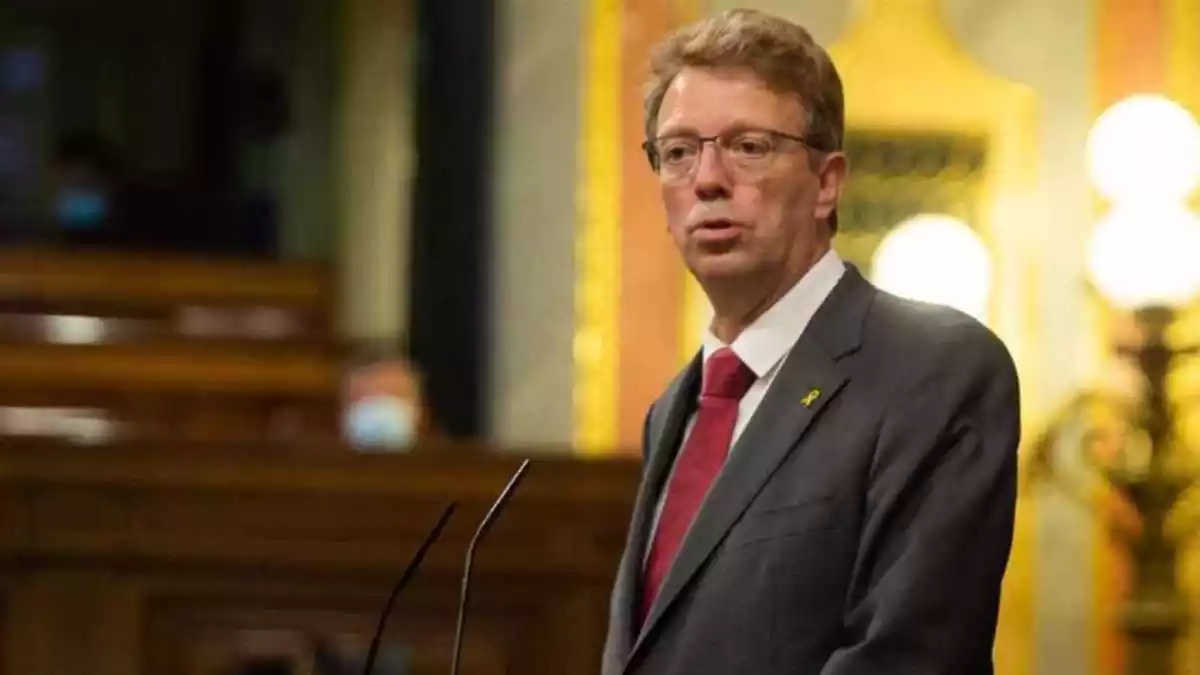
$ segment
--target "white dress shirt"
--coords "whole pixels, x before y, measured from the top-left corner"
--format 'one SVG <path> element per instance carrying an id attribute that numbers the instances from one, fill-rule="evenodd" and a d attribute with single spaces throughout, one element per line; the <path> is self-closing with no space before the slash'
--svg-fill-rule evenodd
<path id="1" fill-rule="evenodd" d="M 708 329 L 702 338 L 702 349 L 704 363 L 720 348 L 727 346 L 755 373 L 756 380 L 740 401 L 732 443 L 736 448 L 736 442 L 765 396 L 785 357 L 799 339 L 815 314 L 845 273 L 845 264 L 832 248 L 780 299 L 738 335 L 730 345 L 726 345 Z M 654 532 L 664 504 L 668 479 L 659 498 L 650 533 Z M 680 448 L 684 447 L 695 423 L 694 411 L 688 422 Z"/>

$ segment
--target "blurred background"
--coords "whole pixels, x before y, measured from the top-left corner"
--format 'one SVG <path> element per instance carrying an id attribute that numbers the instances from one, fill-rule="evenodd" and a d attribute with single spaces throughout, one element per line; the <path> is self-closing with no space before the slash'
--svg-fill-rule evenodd
<path id="1" fill-rule="evenodd" d="M 0 672 L 16 674 L 354 674 L 395 575 L 449 500 L 463 506 L 395 614 L 377 673 L 440 673 L 448 668 L 462 554 L 479 518 L 523 456 L 536 457 L 529 479 L 480 553 L 463 673 L 596 673 L 609 595 L 639 474 L 644 410 L 697 347 L 709 308 L 676 259 L 641 148 L 642 86 L 650 47 L 675 27 L 734 5 L 720 0 L 6 0 L 0 6 L 0 621 Z M 833 55 L 845 81 L 851 182 L 840 210 L 839 251 L 887 290 L 968 310 L 1002 336 L 1020 367 L 1025 426 L 1017 538 L 1006 582 L 996 655 L 999 675 L 1200 674 L 1200 568 L 1192 535 L 1200 515 L 1200 368 L 1190 354 L 1200 342 L 1200 126 L 1200 0 L 752 0 L 742 3 L 802 22 Z"/>

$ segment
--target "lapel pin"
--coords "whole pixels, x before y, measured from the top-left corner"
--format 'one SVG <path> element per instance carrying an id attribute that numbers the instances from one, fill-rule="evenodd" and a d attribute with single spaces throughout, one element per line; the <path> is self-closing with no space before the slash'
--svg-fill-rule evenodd
<path id="1" fill-rule="evenodd" d="M 817 400 L 821 393 L 820 389 L 814 388 L 809 391 L 801 400 L 802 404 L 807 408 L 811 407 L 813 403 Z"/>

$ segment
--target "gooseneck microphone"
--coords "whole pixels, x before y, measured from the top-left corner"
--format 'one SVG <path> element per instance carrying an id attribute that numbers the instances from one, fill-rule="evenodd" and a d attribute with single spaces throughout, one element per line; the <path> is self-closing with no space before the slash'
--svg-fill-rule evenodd
<path id="1" fill-rule="evenodd" d="M 466 555 L 461 587 L 451 669 L 451 675 L 458 675 L 469 595 L 472 567 L 476 549 L 491 527 L 521 481 L 530 463 L 530 459 L 525 459 L 512 476 L 507 484 L 481 522 L 470 544 Z"/>
<path id="2" fill-rule="evenodd" d="M 415 574 L 429 549 L 438 538 L 457 506 L 457 502 L 451 502 L 444 510 L 436 524 L 430 531 L 392 589 L 383 609 L 377 628 L 369 648 L 363 671 L 364 675 L 371 675 L 388 619 L 396 599 Z"/>

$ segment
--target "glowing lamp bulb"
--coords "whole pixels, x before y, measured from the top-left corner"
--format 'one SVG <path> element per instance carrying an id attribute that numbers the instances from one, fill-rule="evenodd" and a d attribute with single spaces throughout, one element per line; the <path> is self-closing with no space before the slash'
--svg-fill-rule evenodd
<path id="1" fill-rule="evenodd" d="M 1150 203 L 1182 201 L 1192 192 L 1200 178 L 1200 127 L 1190 112 L 1170 99 L 1155 95 L 1135 95 L 1120 101 L 1103 112 L 1090 130 L 1086 146 L 1087 169 L 1093 184 L 1102 195 L 1114 203 Z"/>
<path id="2" fill-rule="evenodd" d="M 1112 210 L 1098 223 L 1090 241 L 1087 253 L 1088 273 L 1098 290 L 1116 306 L 1126 309 L 1136 309 L 1151 306 L 1177 307 L 1190 301 L 1200 289 L 1200 266 L 1196 259 L 1200 246 L 1200 224 L 1184 205 L 1167 204 L 1150 207 L 1119 207 Z"/>
<path id="3" fill-rule="evenodd" d="M 964 222 L 948 215 L 922 214 L 902 222 L 885 237 L 875 253 L 872 268 L 872 280 L 880 288 L 899 296 L 953 307 L 984 321 L 988 312 L 991 287 L 992 268 L 988 249 L 979 236 Z"/>

